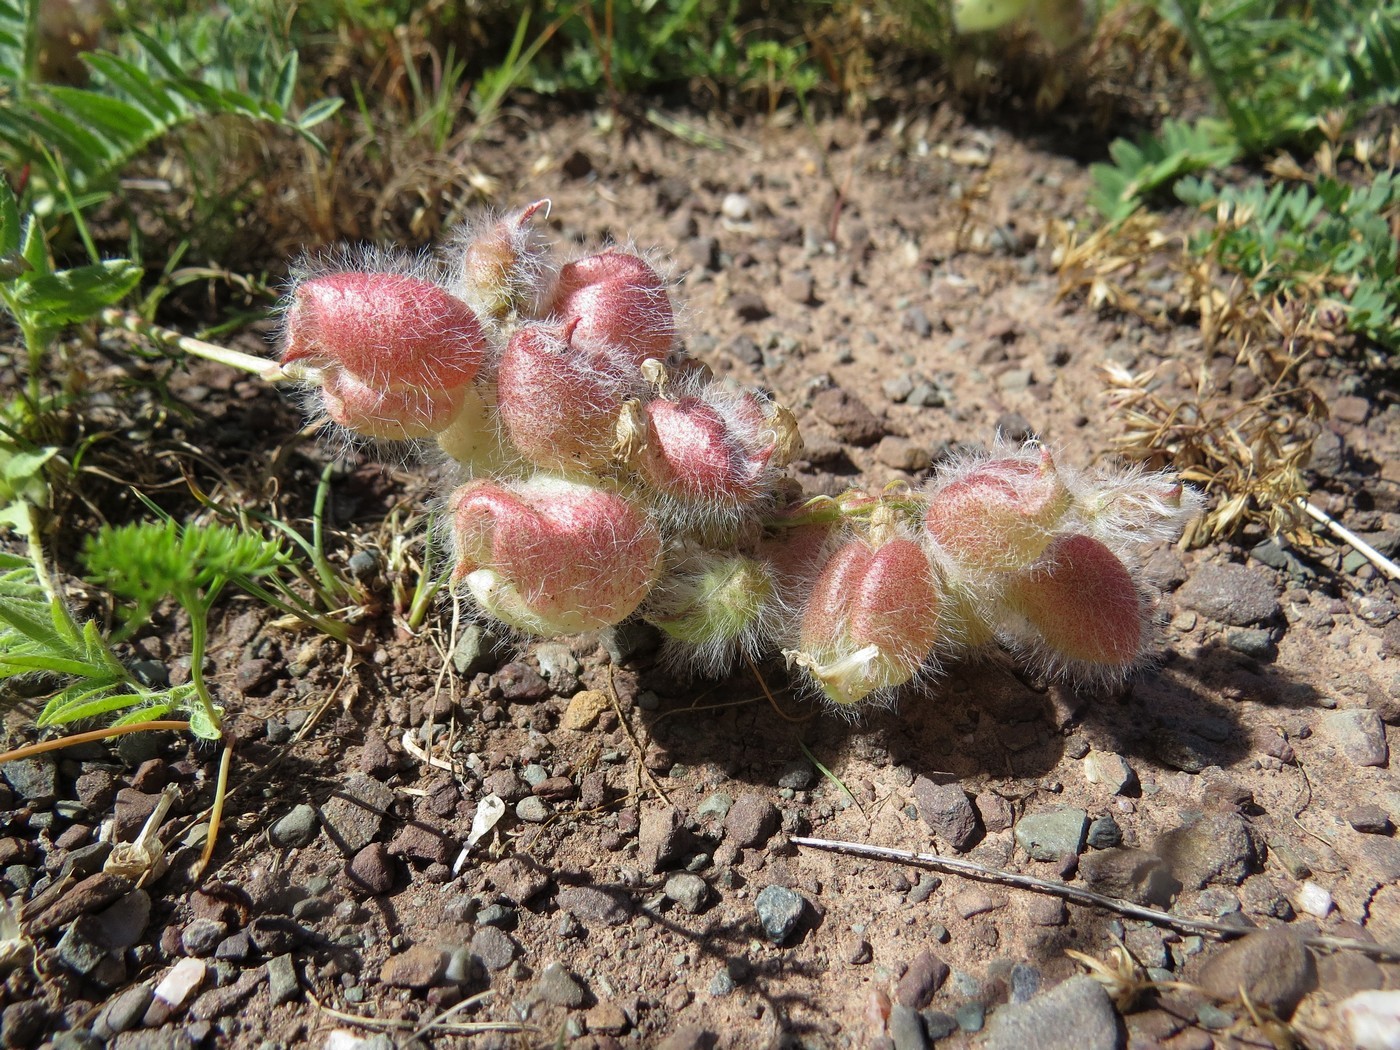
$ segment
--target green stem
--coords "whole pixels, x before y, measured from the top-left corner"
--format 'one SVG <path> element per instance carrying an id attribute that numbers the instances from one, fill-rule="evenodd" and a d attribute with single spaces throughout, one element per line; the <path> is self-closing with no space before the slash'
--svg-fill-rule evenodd
<path id="1" fill-rule="evenodd" d="M 114 308 L 107 308 L 100 315 L 101 322 L 109 327 L 120 328 L 142 336 L 161 346 L 219 363 L 253 374 L 268 382 L 299 381 L 305 377 L 305 370 L 295 364 L 285 367 L 276 361 L 234 350 L 181 334 L 154 324 L 132 313 Z"/>
<path id="2" fill-rule="evenodd" d="M 337 576 L 333 567 L 326 556 L 324 542 L 324 522 L 334 464 L 328 462 L 323 469 L 316 493 L 313 510 L 312 557 L 313 563 L 324 587 L 323 600 L 328 605 L 333 603 L 324 600 L 333 596 L 338 598 L 346 593 L 347 589 L 343 583 Z"/>
<path id="3" fill-rule="evenodd" d="M 220 727 L 223 721 L 210 694 L 204 676 L 203 665 L 208 639 L 208 612 L 213 596 L 202 600 L 194 588 L 180 587 L 174 594 L 189 616 L 191 629 L 191 680 L 198 698 L 212 726 Z"/>

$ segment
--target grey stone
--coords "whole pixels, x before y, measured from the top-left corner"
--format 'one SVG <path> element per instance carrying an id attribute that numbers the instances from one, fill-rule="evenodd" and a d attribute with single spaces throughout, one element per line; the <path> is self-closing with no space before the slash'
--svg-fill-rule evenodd
<path id="1" fill-rule="evenodd" d="M 1207 562 L 1198 566 L 1175 595 L 1181 606 L 1231 626 L 1246 627 L 1273 622 L 1282 614 L 1273 574 L 1260 570 L 1232 563 Z"/>
<path id="2" fill-rule="evenodd" d="M 552 809 L 544 799 L 534 795 L 530 795 L 516 803 L 515 812 L 518 819 L 528 823 L 542 823 L 548 820 L 552 813 Z"/>
<path id="3" fill-rule="evenodd" d="M 269 959 L 266 964 L 269 987 L 269 995 L 272 1005 L 276 1006 L 299 999 L 301 992 L 299 981 L 292 956 L 288 954 L 282 954 Z"/>
<path id="4" fill-rule="evenodd" d="M 1225 636 L 1226 643 L 1229 648 L 1246 656 L 1265 662 L 1271 662 L 1277 658 L 1278 648 L 1270 631 L 1260 628 L 1243 628 L 1227 632 Z"/>
<path id="5" fill-rule="evenodd" d="M 493 904 L 482 908 L 476 915 L 476 923 L 480 926 L 493 926 L 507 931 L 515 929 L 518 923 L 518 914 L 515 909 L 499 904 Z"/>
<path id="6" fill-rule="evenodd" d="M 568 969 L 558 962 L 552 962 L 545 966 L 541 973 L 535 989 L 538 998 L 553 1005 L 569 1008 L 579 1008 L 586 1004 L 588 997 L 587 989 L 583 985 Z"/>
<path id="7" fill-rule="evenodd" d="M 320 819 L 332 841 L 347 855 L 357 853 L 375 839 L 381 830 L 384 814 L 392 807 L 394 800 L 393 790 L 363 773 L 353 773 L 347 777 L 340 791 L 329 799 L 320 809 Z"/>
<path id="8" fill-rule="evenodd" d="M 315 838 L 319 830 L 319 820 L 315 807 L 307 803 L 302 803 L 297 805 L 273 824 L 270 833 L 272 840 L 276 845 L 289 848 L 309 845 Z"/>
<path id="9" fill-rule="evenodd" d="M 181 944 L 187 955 L 203 958 L 212 955 L 218 945 L 228 933 L 228 927 L 224 922 L 208 917 L 197 917 L 189 922 L 181 933 Z"/>
<path id="10" fill-rule="evenodd" d="M 151 985 L 142 983 L 128 988 L 116 995 L 104 1008 L 95 1027 L 103 1028 L 111 1034 L 118 1034 L 136 1027 L 140 1022 L 151 1003 L 154 993 Z"/>
<path id="11" fill-rule="evenodd" d="M 488 970 L 495 971 L 504 969 L 510 965 L 520 952 L 520 948 L 513 938 L 503 931 L 495 927 L 483 927 L 476 930 L 472 937 L 469 947 L 470 954 L 478 959 Z"/>
<path id="12" fill-rule="evenodd" d="M 461 629 L 452 657 L 453 665 L 458 674 L 466 678 L 473 678 L 476 674 L 493 670 L 498 663 L 495 653 L 500 641 L 498 637 L 478 624 L 469 624 Z"/>
<path id="13" fill-rule="evenodd" d="M 957 1008 L 954 1015 L 958 1028 L 966 1033 L 977 1033 L 983 1029 L 985 1022 L 985 1007 L 980 1002 L 966 1002 Z"/>
<path id="14" fill-rule="evenodd" d="M 1367 709 L 1345 709 L 1328 712 L 1323 716 L 1321 724 L 1322 734 L 1336 749 L 1340 754 L 1356 765 L 1363 766 L 1386 766 L 1388 759 L 1388 748 L 1382 721 L 1377 711 Z"/>
<path id="15" fill-rule="evenodd" d="M 0 775 L 10 786 L 18 797 L 36 807 L 50 806 L 57 798 L 57 765 L 50 756 L 41 755 L 34 757 L 10 762 L 0 765 Z"/>
<path id="16" fill-rule="evenodd" d="M 1215 751 L 1208 742 L 1195 734 L 1178 729 L 1161 728 L 1153 732 L 1150 737 L 1155 757 L 1164 764 L 1174 769 L 1189 773 L 1198 773 L 1209 765 L 1215 764 Z"/>
<path id="17" fill-rule="evenodd" d="M 887 398 L 896 403 L 902 403 L 909 397 L 915 387 L 915 381 L 912 373 L 902 373 L 882 383 L 882 388 Z"/>
<path id="18" fill-rule="evenodd" d="M 1089 754 L 1084 760 L 1085 775 L 1089 783 L 1099 785 L 1112 794 L 1122 794 L 1137 784 L 1137 776 L 1125 759 L 1117 753 L 1096 751 Z"/>
<path id="19" fill-rule="evenodd" d="M 91 974 L 104 959 L 110 950 L 103 940 L 96 922 L 91 916 L 80 916 L 67 929 L 57 945 L 57 954 L 60 962 L 71 971 L 83 975 Z"/>
<path id="20" fill-rule="evenodd" d="M 661 636 L 658 629 L 640 619 L 631 619 L 600 632 L 600 639 L 613 664 L 618 667 L 626 664 L 632 657 L 655 651 L 661 645 Z"/>
<path id="21" fill-rule="evenodd" d="M 937 784 L 923 776 L 914 779 L 913 792 L 920 817 L 939 837 L 960 852 L 968 850 L 979 837 L 977 815 L 966 793 L 959 784 Z"/>
<path id="22" fill-rule="evenodd" d="M 1129 900 L 1140 904 L 1157 907 L 1166 907 L 1181 887 L 1161 857 L 1138 849 L 1114 848 L 1084 854 L 1079 861 L 1077 876 L 1088 888 L 1105 895 Z"/>
<path id="23" fill-rule="evenodd" d="M 65 856 L 59 875 L 60 880 L 70 876 L 81 879 L 94 874 L 102 869 L 113 850 L 113 843 L 98 841 L 71 851 Z"/>
<path id="24" fill-rule="evenodd" d="M 803 917 L 807 904 L 805 898 L 789 888 L 775 885 L 764 888 L 755 899 L 755 906 L 761 926 L 766 936 L 775 944 L 781 944 L 791 936 Z"/>
<path id="25" fill-rule="evenodd" d="M 1025 1003 L 1004 1006 L 993 1013 L 984 1037 L 983 1050 L 1122 1050 L 1125 1038 L 1112 1003 L 1104 987 L 1088 976 L 1076 976 Z"/>
<path id="26" fill-rule="evenodd" d="M 620 925 L 627 922 L 632 913 L 632 901 L 626 894 L 618 890 L 582 886 L 561 889 L 555 898 L 559 908 L 568 911 L 584 922 L 609 926 Z"/>
<path id="27" fill-rule="evenodd" d="M 1165 832 L 1156 843 L 1156 851 L 1171 867 L 1173 872 L 1186 888 L 1199 889 L 1207 885 L 1237 885 L 1258 868 L 1259 852 L 1255 832 L 1237 812 L 1206 814 L 1191 825 Z"/>
<path id="28" fill-rule="evenodd" d="M 144 890 L 138 889 L 124 895 L 111 905 L 95 916 L 101 939 L 111 949 L 124 949 L 136 944 L 142 937 L 150 920 L 152 905 L 150 895 Z"/>
<path id="29" fill-rule="evenodd" d="M 692 914 L 697 914 L 704 909 L 709 897 L 709 888 L 703 877 L 690 873 L 678 873 L 670 877 L 665 883 L 664 890 L 666 897 L 678 904 L 684 910 Z"/>
<path id="30" fill-rule="evenodd" d="M 896 1004 L 891 1007 L 887 1025 L 887 1030 L 896 1050 L 924 1050 L 930 1045 L 925 1030 L 923 1020 L 916 1010 L 902 1004 Z"/>
<path id="31" fill-rule="evenodd" d="M 1083 850 L 1087 825 L 1087 811 L 1075 808 L 1064 808 L 1023 816 L 1014 826 L 1014 836 L 1018 845 L 1033 859 L 1044 861 L 1057 861 L 1067 855 L 1077 855 Z"/>
<path id="32" fill-rule="evenodd" d="M 1276 927 L 1249 934 L 1225 947 L 1210 958 L 1200 970 L 1197 982 L 1206 993 L 1221 1002 L 1237 1000 L 1242 986 L 1254 1004 L 1265 1006 L 1286 1020 L 1304 995 L 1317 986 L 1317 971 L 1312 954 L 1303 942 L 1300 934 L 1286 927 Z"/>
<path id="33" fill-rule="evenodd" d="M 701 819 L 713 817 L 723 820 L 727 815 L 734 803 L 732 798 L 723 792 L 716 791 L 707 796 L 699 805 L 696 810 L 696 816 Z"/>
<path id="34" fill-rule="evenodd" d="M 936 1042 L 953 1034 L 958 1028 L 958 1023 L 955 1017 L 943 1011 L 933 1010 L 922 1011 L 922 1018 L 926 1035 L 931 1040 Z"/>
<path id="35" fill-rule="evenodd" d="M 1090 825 L 1086 839 L 1087 844 L 1094 849 L 1101 850 L 1115 847 L 1120 845 L 1122 841 L 1122 830 L 1111 815 L 1102 815 L 1094 820 Z"/>
<path id="36" fill-rule="evenodd" d="M 815 774 L 810 765 L 804 761 L 794 761 L 783 768 L 776 783 L 781 788 L 786 788 L 793 791 L 804 790 L 810 787 L 813 782 Z"/>

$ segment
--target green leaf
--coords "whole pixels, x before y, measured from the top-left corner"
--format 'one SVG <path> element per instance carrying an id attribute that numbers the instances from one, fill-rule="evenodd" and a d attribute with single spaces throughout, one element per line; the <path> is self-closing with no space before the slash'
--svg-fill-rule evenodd
<path id="1" fill-rule="evenodd" d="M 64 724 L 95 717 L 128 708 L 146 699 L 141 694 L 128 692 L 115 692 L 123 683 L 119 680 L 94 685 L 89 681 L 75 683 L 51 698 L 36 720 L 36 724 L 41 727 Z"/>
<path id="2" fill-rule="evenodd" d="M 325 121 L 341 108 L 344 100 L 340 98 L 328 98 L 319 100 L 306 108 L 296 122 L 297 127 L 303 130 L 307 130 Z"/>
<path id="3" fill-rule="evenodd" d="M 0 255 L 9 256 L 19 253 L 21 245 L 21 222 L 17 200 L 7 177 L 0 176 Z"/>
<path id="4" fill-rule="evenodd" d="M 138 285 L 143 273 L 142 268 L 127 260 L 110 260 L 101 263 L 33 277 L 20 284 L 12 293 L 16 304 L 26 310 L 41 315 L 48 323 L 59 324 L 79 322 L 93 317 L 103 309 L 121 300 Z"/>
<path id="5" fill-rule="evenodd" d="M 200 739 L 216 741 L 222 738 L 222 729 L 212 721 L 202 705 L 194 704 L 189 708 L 189 719 L 191 732 Z M 221 715 L 223 710 L 219 709 Z"/>

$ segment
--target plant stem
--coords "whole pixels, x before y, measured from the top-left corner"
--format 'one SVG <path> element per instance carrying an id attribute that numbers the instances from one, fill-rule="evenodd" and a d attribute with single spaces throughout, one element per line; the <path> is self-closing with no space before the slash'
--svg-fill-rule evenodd
<path id="1" fill-rule="evenodd" d="M 98 316 L 103 324 L 138 334 L 163 347 L 179 350 L 187 354 L 226 365 L 255 375 L 268 382 L 297 381 L 304 377 L 305 370 L 295 364 L 285 367 L 278 362 L 197 339 L 154 324 L 132 313 L 114 308 L 107 308 Z"/>
<path id="2" fill-rule="evenodd" d="M 203 664 L 208 638 L 208 611 L 212 601 L 212 594 L 203 601 L 193 588 L 183 587 L 176 591 L 176 598 L 189 614 L 191 629 L 191 683 L 195 688 L 196 694 L 212 726 L 218 728 L 222 723 L 221 717 L 211 697 L 204 677 Z M 211 592 L 216 593 L 216 589 L 211 587 Z"/>
<path id="3" fill-rule="evenodd" d="M 36 755 L 80 744 L 108 739 L 135 732 L 164 730 L 185 731 L 190 728 L 189 722 L 182 720 L 158 720 L 149 722 L 118 726 L 75 734 L 26 746 L 0 754 L 0 764 L 32 757 Z"/>

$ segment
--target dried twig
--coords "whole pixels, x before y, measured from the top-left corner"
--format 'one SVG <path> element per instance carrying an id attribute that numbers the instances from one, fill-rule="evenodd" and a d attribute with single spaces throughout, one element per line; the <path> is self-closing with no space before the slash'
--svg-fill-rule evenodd
<path id="1" fill-rule="evenodd" d="M 985 866 L 971 861 L 851 842 L 804 837 L 793 837 L 788 840 L 797 845 L 891 862 L 926 867 L 983 881 L 993 882 L 1052 895 L 1087 906 L 1104 908 L 1129 917 L 1220 940 L 1237 938 L 1254 931 L 1252 929 L 1178 916 L 1059 882 Z M 1352 939 L 1318 936 L 1302 938 L 1303 943 L 1314 948 L 1330 951 L 1347 950 L 1359 952 L 1384 961 L 1400 961 L 1400 946 L 1389 946 Z"/>
<path id="2" fill-rule="evenodd" d="M 622 710 L 615 686 L 612 666 L 608 671 L 608 692 L 611 703 L 621 725 L 635 752 L 639 771 L 638 784 L 643 773 L 651 787 L 666 804 L 670 804 L 669 798 L 646 765 L 645 753 Z M 639 789 L 636 794 L 640 797 L 641 793 Z"/>
<path id="3" fill-rule="evenodd" d="M 1325 526 L 1328 531 L 1360 553 L 1378 569 L 1393 580 L 1400 580 L 1400 566 L 1343 526 L 1324 511 L 1300 496 L 1296 501 L 1302 510 L 1315 520 Z"/>

